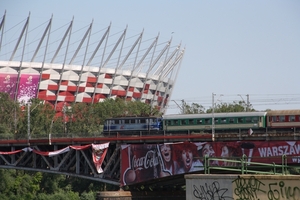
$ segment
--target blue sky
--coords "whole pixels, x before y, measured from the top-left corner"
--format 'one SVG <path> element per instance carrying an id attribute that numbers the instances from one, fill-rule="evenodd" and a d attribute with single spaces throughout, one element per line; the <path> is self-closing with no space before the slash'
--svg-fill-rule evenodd
<path id="1" fill-rule="evenodd" d="M 192 1 L 166 0 L 154 0 L 148 1 L 136 0 L 118 1 L 88 0 L 84 1 L 72 0 L 33 1 L 1 0 L 0 5 L 0 16 L 7 12 L 7 24 L 15 24 L 26 18 L 30 11 L 31 21 L 45 21 L 50 19 L 53 13 L 53 20 L 66 22 L 70 22 L 74 16 L 75 22 L 87 24 L 94 20 L 95 25 L 105 28 L 112 22 L 112 26 L 123 30 L 128 24 L 128 29 L 138 34 L 143 30 L 148 37 L 155 37 L 159 32 L 162 39 L 169 40 L 172 36 L 175 43 L 182 43 L 186 50 L 171 98 L 170 106 L 167 113 L 178 113 L 179 111 L 174 101 L 180 104 L 182 99 L 189 103 L 198 103 L 208 108 L 212 105 L 212 93 L 216 93 L 215 102 L 231 102 L 246 99 L 246 94 L 249 94 L 249 99 L 254 108 L 258 110 L 271 109 L 300 109 L 300 103 L 300 18 L 300 1 L 294 0 L 276 1 L 278 0 L 228 1 L 218 0 L 210 1 L 196 0 Z"/>

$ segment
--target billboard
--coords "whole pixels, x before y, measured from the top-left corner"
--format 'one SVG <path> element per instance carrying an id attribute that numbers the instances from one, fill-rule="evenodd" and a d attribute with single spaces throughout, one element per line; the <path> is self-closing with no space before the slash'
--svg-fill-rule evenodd
<path id="1" fill-rule="evenodd" d="M 221 166 L 225 167 L 232 166 L 237 166 L 241 163 L 233 161 L 240 160 L 244 154 L 247 162 L 272 163 L 282 164 L 282 155 L 287 155 L 287 164 L 293 164 L 300 163 L 300 141 L 235 141 L 233 142 L 190 142 L 176 143 L 154 144 L 129 144 L 121 146 L 121 156 L 122 160 L 121 165 L 121 185 L 127 185 L 172 175 L 188 173 L 196 171 L 204 171 L 204 156 L 233 160 L 232 161 L 224 160 L 218 161 L 214 160 L 210 160 L 209 166 Z"/>
<path id="2" fill-rule="evenodd" d="M 26 104 L 30 99 L 38 97 L 37 96 L 38 86 L 40 75 L 38 74 L 21 74 L 19 82 L 19 85 L 17 99 L 18 101 Z"/>
<path id="3" fill-rule="evenodd" d="M 6 73 L 1 73 L 0 76 L 0 92 L 7 93 L 13 100 L 17 85 L 17 80 L 18 74 Z"/>

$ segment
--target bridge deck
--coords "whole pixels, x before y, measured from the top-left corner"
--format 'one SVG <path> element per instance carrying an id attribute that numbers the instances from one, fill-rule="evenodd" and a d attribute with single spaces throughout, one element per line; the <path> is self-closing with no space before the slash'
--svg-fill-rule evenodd
<path id="1" fill-rule="evenodd" d="M 127 136 L 93 137 L 70 137 L 64 138 L 60 137 L 56 137 L 24 139 L 5 139 L 0 140 L 0 168 L 14 169 L 29 170 L 61 174 L 89 179 L 115 185 L 120 185 L 120 145 L 123 144 L 165 143 L 190 141 L 192 142 L 213 141 L 211 134 L 194 134 L 176 135 L 155 135 Z M 97 173 L 92 161 L 92 149 L 78 150 L 71 149 L 66 153 L 51 157 L 32 153 L 28 151 L 28 147 L 45 152 L 50 152 L 65 148 L 70 145 L 81 146 L 89 144 L 101 144 L 106 142 L 110 143 L 106 156 L 102 165 L 103 169 L 103 173 Z M 244 140 L 267 141 L 277 140 L 296 141 L 300 138 L 300 133 L 266 133 L 264 134 L 255 134 L 251 135 L 245 134 L 215 134 L 214 141 L 240 141 Z M 178 175 L 149 181 L 143 184 L 165 186 L 180 187 L 185 184 L 184 175 Z M 22 150 L 22 151 L 12 154 L 6 152 L 12 152 Z"/>

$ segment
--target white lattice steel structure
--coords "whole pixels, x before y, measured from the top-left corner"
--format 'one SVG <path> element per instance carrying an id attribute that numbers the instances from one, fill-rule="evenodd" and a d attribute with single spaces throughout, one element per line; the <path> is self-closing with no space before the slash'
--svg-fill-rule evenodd
<path id="1" fill-rule="evenodd" d="M 161 112 L 165 112 L 171 95 L 184 53 L 184 49 L 181 49 L 181 45 L 171 46 L 172 39 L 165 42 L 159 43 L 159 35 L 151 39 L 143 40 L 144 31 L 134 36 L 126 37 L 129 31 L 127 27 L 118 33 L 111 34 L 112 30 L 111 24 L 102 30 L 94 32 L 95 26 L 92 21 L 88 26 L 75 30 L 74 20 L 54 30 L 52 18 L 34 28 L 29 28 L 30 15 L 18 25 L 7 28 L 7 17 L 5 12 L 1 20 L 0 29 L 0 92 L 8 92 L 13 99 L 21 101 L 27 101 L 31 98 L 38 98 L 52 103 L 59 112 L 64 105 L 74 102 L 84 102 L 95 103 L 107 98 L 121 97 L 127 100 L 139 100 L 159 107 Z"/>

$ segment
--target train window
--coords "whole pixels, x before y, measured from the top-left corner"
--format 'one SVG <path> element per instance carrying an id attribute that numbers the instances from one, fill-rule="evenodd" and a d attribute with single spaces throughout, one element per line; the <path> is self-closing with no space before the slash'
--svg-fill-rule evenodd
<path id="1" fill-rule="evenodd" d="M 229 123 L 234 123 L 234 118 L 229 118 Z"/>
<path id="2" fill-rule="evenodd" d="M 125 121 L 125 124 L 129 124 L 130 122 L 130 120 L 128 119 L 123 120 Z"/>
<path id="3" fill-rule="evenodd" d="M 272 122 L 274 122 L 278 121 L 278 120 L 277 116 L 273 116 L 272 118 Z"/>
<path id="4" fill-rule="evenodd" d="M 250 117 L 246 117 L 245 119 L 246 123 L 250 123 L 252 121 Z"/>
<path id="5" fill-rule="evenodd" d="M 196 123 L 198 124 L 202 124 L 202 119 L 197 119 Z"/>
<path id="6" fill-rule="evenodd" d="M 117 124 L 119 124 L 119 120 L 112 120 L 112 123 Z"/>
<path id="7" fill-rule="evenodd" d="M 243 118 L 238 118 L 238 123 L 243 123 L 244 122 Z"/>
<path id="8" fill-rule="evenodd" d="M 179 125 L 179 120 L 174 120 L 174 125 Z"/>
<path id="9" fill-rule="evenodd" d="M 220 122 L 223 123 L 227 123 L 227 122 L 226 118 L 221 118 Z"/>
<path id="10" fill-rule="evenodd" d="M 194 120 L 193 119 L 189 119 L 189 123 L 190 125 L 194 124 Z"/>
<path id="11" fill-rule="evenodd" d="M 279 116 L 279 120 L 280 122 L 284 122 L 285 120 L 285 116 Z"/>
<path id="12" fill-rule="evenodd" d="M 171 125 L 171 121 L 169 120 L 167 121 L 166 122 L 167 125 Z"/>
<path id="13" fill-rule="evenodd" d="M 182 120 L 181 123 L 182 125 L 186 125 L 186 123 L 187 125 L 186 120 Z"/>
<path id="14" fill-rule="evenodd" d="M 115 122 L 115 120 L 109 120 L 110 125 L 111 124 L 114 124 Z"/>
<path id="15" fill-rule="evenodd" d="M 289 116 L 289 120 L 290 122 L 294 122 L 295 121 L 295 117 L 296 116 L 293 115 Z"/>
<path id="16" fill-rule="evenodd" d="M 209 119 L 205 119 L 205 124 L 211 124 L 211 120 Z"/>
<path id="17" fill-rule="evenodd" d="M 215 124 L 218 124 L 219 122 L 219 118 L 215 118 Z"/>
<path id="18" fill-rule="evenodd" d="M 253 117 L 252 120 L 253 123 L 257 123 L 259 121 L 258 117 Z"/>
<path id="19" fill-rule="evenodd" d="M 140 123 L 146 123 L 146 119 L 140 119 Z"/>

